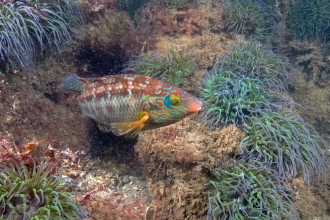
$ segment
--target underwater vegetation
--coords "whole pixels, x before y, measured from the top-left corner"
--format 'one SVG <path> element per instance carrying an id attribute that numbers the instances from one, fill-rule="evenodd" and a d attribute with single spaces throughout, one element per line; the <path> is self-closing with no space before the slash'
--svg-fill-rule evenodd
<path id="1" fill-rule="evenodd" d="M 135 20 L 137 25 L 137 29 L 142 30 L 153 36 L 158 35 L 164 36 L 162 35 L 174 36 L 180 34 L 185 34 L 188 36 L 198 36 L 203 35 L 204 32 L 209 29 L 210 23 L 207 12 L 203 10 L 200 10 L 192 8 L 183 9 L 179 11 L 171 9 L 164 3 L 160 1 L 151 1 L 135 14 Z"/>
<path id="2" fill-rule="evenodd" d="M 14 3 L 6 2 L 1 3 L 0 8 L 0 58 L 9 62 L 13 67 L 32 68 L 38 50 L 47 53 L 50 51 L 60 52 L 63 47 L 69 44 L 76 38 L 80 38 L 83 34 L 85 19 L 80 4 L 73 0 L 42 0 L 38 1 L 14 1 Z"/>
<path id="3" fill-rule="evenodd" d="M 325 48 L 329 48 L 327 47 L 330 46 L 330 24 L 329 27 L 325 29 L 323 33 L 324 33 L 323 35 L 325 46 Z"/>
<path id="4" fill-rule="evenodd" d="M 145 4 L 149 1 L 147 0 L 117 0 L 116 2 L 119 8 L 120 9 L 128 12 L 131 18 L 134 18 L 135 12 L 139 9 Z"/>
<path id="5" fill-rule="evenodd" d="M 191 0 L 162 0 L 169 8 L 178 9 L 184 9 L 188 7 L 192 2 Z"/>
<path id="6" fill-rule="evenodd" d="M 330 2 L 327 0 L 297 0 L 289 14 L 288 21 L 289 27 L 294 36 L 299 39 L 309 38 L 315 36 L 321 37 L 327 45 L 330 41 L 329 37 L 330 33 Z"/>
<path id="7" fill-rule="evenodd" d="M 178 87 L 184 85 L 188 85 L 189 83 L 188 78 L 192 72 L 197 68 L 197 62 L 187 50 L 185 49 L 176 52 L 173 48 L 164 55 L 159 54 L 154 52 L 149 55 L 140 54 L 137 58 L 128 62 L 125 72 L 129 71 L 133 71 L 134 73 L 148 76 L 156 78 L 164 81 L 170 84 Z"/>
<path id="8" fill-rule="evenodd" d="M 31 170 L 21 162 L 13 160 L 10 166 L 0 165 L 0 203 L 1 209 L 0 214 L 0 218 L 11 219 L 29 219 L 33 220 L 44 219 L 82 219 L 83 216 L 78 206 L 70 200 L 71 193 L 66 191 L 65 188 L 68 184 L 65 184 L 65 179 L 58 174 L 53 174 L 54 167 L 46 160 L 42 161 L 37 167 L 36 162 Z"/>
<path id="9" fill-rule="evenodd" d="M 234 31 L 237 33 L 246 35 L 248 37 L 252 37 L 258 40 L 264 40 L 272 36 L 273 29 L 277 22 L 276 21 L 277 19 L 275 14 L 267 4 L 262 0 L 224 0 L 225 8 L 225 17 L 227 24 L 227 30 Z"/>
<path id="10" fill-rule="evenodd" d="M 247 116 L 259 114 L 259 112 L 276 110 L 276 108 L 287 101 L 279 94 L 268 90 L 268 85 L 272 81 L 268 79 L 266 84 L 260 79 L 247 76 L 241 73 L 236 73 L 229 70 L 224 70 L 220 67 L 215 66 L 212 71 L 207 74 L 204 78 L 204 87 L 201 89 L 202 99 L 204 106 L 207 110 L 203 120 L 208 122 L 210 128 L 217 126 L 222 123 L 224 124 L 231 123 L 235 125 L 239 123 L 246 123 Z"/>
<path id="11" fill-rule="evenodd" d="M 293 207 L 292 200 L 294 193 L 292 190 L 282 185 L 281 182 L 274 171 L 264 164 L 249 161 L 251 162 L 245 163 L 238 162 L 229 164 L 225 164 L 213 170 L 215 177 L 210 183 L 212 190 L 208 197 L 209 203 L 208 219 L 235 220 L 242 219 L 262 219 L 266 220 L 271 219 L 299 219 Z"/>
<path id="12" fill-rule="evenodd" d="M 324 149 L 329 149 L 328 145 L 317 133 L 312 126 L 307 123 L 300 117 L 291 110 L 286 109 L 280 112 L 274 112 L 264 113 L 258 117 L 251 117 L 249 121 L 249 125 L 244 125 L 247 133 L 246 137 L 242 140 L 241 145 L 248 152 L 245 152 L 247 158 L 256 158 L 261 162 L 272 163 L 275 169 L 277 170 L 280 177 L 285 177 L 294 178 L 301 173 L 309 185 L 316 175 L 318 181 L 322 175 L 324 178 L 329 165 L 327 159 L 323 152 Z"/>
<path id="13" fill-rule="evenodd" d="M 281 107 L 289 102 L 282 93 L 286 93 L 287 81 L 294 76 L 290 73 L 293 69 L 290 63 L 284 58 L 275 54 L 270 50 L 255 42 L 250 42 L 246 44 L 240 43 L 234 46 L 228 55 L 225 56 L 220 64 L 216 64 L 211 71 L 208 72 L 204 78 L 204 84 L 201 89 L 202 99 L 207 110 L 203 120 L 209 122 L 209 127 L 213 127 L 222 123 L 226 124 L 231 123 L 235 124 L 240 123 L 245 123 L 247 117 L 258 114 L 264 111 L 278 111 Z"/>
<path id="14" fill-rule="evenodd" d="M 236 72 L 244 73 L 246 76 L 259 78 L 272 89 L 278 91 L 286 91 L 286 84 L 294 79 L 294 67 L 289 63 L 288 58 L 276 54 L 271 50 L 257 42 L 251 41 L 247 43 L 239 43 L 233 46 L 229 54 L 224 57 L 222 61 L 222 65 L 224 70 L 230 70 Z M 267 82 L 269 79 L 269 83 Z"/>

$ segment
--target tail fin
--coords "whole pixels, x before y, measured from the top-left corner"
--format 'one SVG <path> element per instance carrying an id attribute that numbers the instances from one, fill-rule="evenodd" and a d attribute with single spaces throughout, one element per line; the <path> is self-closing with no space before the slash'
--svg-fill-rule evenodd
<path id="1" fill-rule="evenodd" d="M 68 77 L 61 83 L 60 88 L 63 88 L 61 89 L 77 92 L 81 92 L 85 84 L 85 82 L 80 79 L 76 74 L 73 74 Z"/>

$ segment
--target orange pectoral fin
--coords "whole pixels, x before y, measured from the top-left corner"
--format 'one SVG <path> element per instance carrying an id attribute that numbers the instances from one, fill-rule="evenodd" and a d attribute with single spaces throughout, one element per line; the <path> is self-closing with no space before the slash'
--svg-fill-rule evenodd
<path id="1" fill-rule="evenodd" d="M 116 135 L 123 135 L 128 138 L 132 138 L 136 137 L 145 125 L 146 121 L 150 118 L 149 117 L 147 113 L 144 113 L 141 118 L 137 121 L 120 123 L 114 123 L 110 124 L 110 130 Z"/>

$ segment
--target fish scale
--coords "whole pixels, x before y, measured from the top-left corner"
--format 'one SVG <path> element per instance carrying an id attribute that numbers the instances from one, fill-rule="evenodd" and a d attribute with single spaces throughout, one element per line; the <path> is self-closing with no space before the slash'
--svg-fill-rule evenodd
<path id="1" fill-rule="evenodd" d="M 77 99 L 83 113 L 88 116 L 99 122 L 105 124 L 134 121 L 138 119 L 139 115 L 139 111 L 141 111 L 143 107 L 139 101 L 141 99 L 141 95 L 137 94 L 133 95 L 128 92 L 128 84 L 123 83 L 119 83 L 113 82 L 109 80 L 104 80 L 100 82 L 87 84 L 85 88 L 80 97 Z M 117 87 L 113 92 L 112 88 L 116 88 Z M 124 108 L 127 111 L 123 111 Z"/>
<path id="2" fill-rule="evenodd" d="M 182 89 L 175 87 L 157 79 L 145 76 L 132 74 L 128 75 L 119 75 L 96 78 L 81 78 L 72 73 L 61 85 L 63 89 L 82 93 L 78 96 L 77 100 L 83 114 L 95 120 L 102 131 L 111 131 L 117 135 L 125 135 L 129 137 L 134 137 L 142 130 L 146 130 L 156 128 L 177 122 L 187 116 L 200 110 L 202 106 L 201 102 L 196 98 Z"/>

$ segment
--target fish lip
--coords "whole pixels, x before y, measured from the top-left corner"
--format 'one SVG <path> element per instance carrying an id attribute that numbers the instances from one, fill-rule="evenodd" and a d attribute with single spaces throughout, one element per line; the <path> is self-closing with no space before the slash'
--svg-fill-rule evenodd
<path id="1" fill-rule="evenodd" d="M 192 112 L 195 112 L 193 113 L 200 111 L 203 105 L 203 103 L 197 99 L 196 100 L 196 101 L 193 106 L 192 108 Z"/>
<path id="2" fill-rule="evenodd" d="M 200 101 L 200 106 L 198 110 L 197 111 L 197 112 L 202 109 L 203 105 L 203 104 L 200 100 L 199 103 Z"/>

